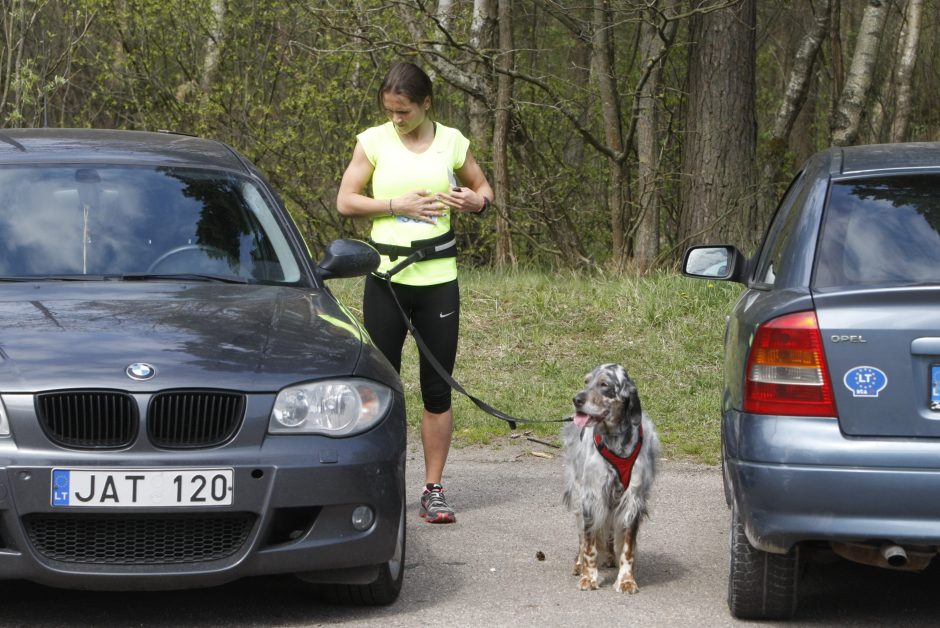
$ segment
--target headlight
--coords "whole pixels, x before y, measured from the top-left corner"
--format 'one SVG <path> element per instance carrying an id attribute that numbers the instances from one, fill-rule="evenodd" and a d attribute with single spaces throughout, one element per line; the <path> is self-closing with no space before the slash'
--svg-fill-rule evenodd
<path id="1" fill-rule="evenodd" d="M 392 397 L 391 390 L 383 385 L 365 380 L 331 380 L 293 386 L 282 390 L 278 395 L 270 418 L 268 432 L 278 434 L 293 433 L 297 434 L 316 433 L 334 436 L 344 436 L 362 432 L 376 424 L 387 413 Z"/>

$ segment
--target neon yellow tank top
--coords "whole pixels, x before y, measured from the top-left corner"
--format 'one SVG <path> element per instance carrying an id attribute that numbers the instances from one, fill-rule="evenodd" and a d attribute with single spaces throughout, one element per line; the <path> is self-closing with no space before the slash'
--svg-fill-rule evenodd
<path id="1" fill-rule="evenodd" d="M 433 193 L 446 192 L 457 183 L 454 171 L 463 166 L 470 143 L 459 130 L 437 123 L 433 141 L 424 152 L 416 154 L 405 147 L 392 123 L 388 122 L 380 126 L 369 128 L 356 136 L 374 168 L 372 179 L 373 196 L 380 199 L 395 198 L 406 193 L 425 188 Z M 441 235 L 451 229 L 451 209 L 446 209 L 443 215 L 433 224 L 416 221 L 404 216 L 378 216 L 373 219 L 371 237 L 375 242 L 408 247 L 415 240 L 422 240 Z M 393 282 L 416 286 L 433 285 L 457 279 L 456 257 L 450 257 L 414 263 L 392 277 Z M 383 254 L 379 272 L 387 271 L 400 261 L 392 262 Z"/>

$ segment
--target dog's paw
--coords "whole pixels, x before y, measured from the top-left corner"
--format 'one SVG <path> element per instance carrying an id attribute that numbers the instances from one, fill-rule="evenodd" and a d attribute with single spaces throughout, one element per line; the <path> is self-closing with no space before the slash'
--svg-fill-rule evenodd
<path id="1" fill-rule="evenodd" d="M 584 563 L 581 559 L 581 555 L 578 553 L 578 557 L 574 559 L 574 569 L 571 570 L 571 576 L 584 576 Z"/>
<path id="2" fill-rule="evenodd" d="M 582 576 L 579 582 L 579 589 L 583 591 L 592 590 L 598 590 L 598 583 L 596 579 L 592 579 L 587 576 Z"/>
<path id="3" fill-rule="evenodd" d="M 634 579 L 632 577 L 617 581 L 614 586 L 615 591 L 623 593 L 628 593 L 632 594 L 638 592 L 639 589 Z"/>

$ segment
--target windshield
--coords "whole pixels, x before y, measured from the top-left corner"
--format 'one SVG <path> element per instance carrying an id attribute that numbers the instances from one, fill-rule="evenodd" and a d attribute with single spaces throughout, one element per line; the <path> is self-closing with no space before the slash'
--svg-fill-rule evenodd
<path id="1" fill-rule="evenodd" d="M 926 174 L 874 178 L 834 182 L 831 187 L 830 196 L 825 214 L 814 284 L 816 288 L 929 284 L 940 283 L 940 175 Z"/>
<path id="2" fill-rule="evenodd" d="M 251 181 L 227 173 L 165 167 L 69 167 L 57 166 L 0 167 L 0 277 L 81 277 L 140 275 L 207 275 L 236 278 L 251 282 L 298 282 L 300 270 L 269 204 Z"/>

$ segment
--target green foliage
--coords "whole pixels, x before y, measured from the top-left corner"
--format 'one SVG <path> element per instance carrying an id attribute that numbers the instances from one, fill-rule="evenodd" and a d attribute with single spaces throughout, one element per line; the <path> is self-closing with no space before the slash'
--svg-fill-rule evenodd
<path id="1" fill-rule="evenodd" d="M 555 273 L 470 271 L 461 276 L 462 313 L 460 346 L 454 376 L 469 392 L 513 416 L 541 420 L 558 419 L 571 415 L 571 399 L 583 383 L 584 375 L 600 363 L 619 362 L 626 367 L 639 386 L 643 406 L 657 425 L 669 457 L 689 458 L 713 464 L 719 460 L 719 429 L 724 319 L 741 286 L 692 280 L 666 271 L 643 277 L 620 278 L 567 272 Z M 481 412 L 467 399 L 455 394 L 456 431 L 458 443 L 485 442 L 508 433 L 504 423 Z M 421 404 L 414 343 L 408 340 L 403 363 L 410 427 L 418 429 Z M 331 283 L 334 292 L 353 312 L 361 312 L 361 280 Z M 519 427 L 549 439 L 561 429 L 558 423 Z"/>
<path id="2" fill-rule="evenodd" d="M 315 253 L 336 236 L 365 235 L 368 223 L 340 218 L 334 207 L 336 188 L 352 152 L 356 133 L 383 120 L 375 105 L 375 90 L 391 61 L 409 57 L 428 69 L 435 82 L 437 118 L 471 135 L 471 102 L 481 103 L 492 121 L 495 111 L 496 60 L 504 55 L 492 42 L 474 45 L 473 10 L 477 2 L 453 2 L 450 16 L 438 15 L 440 3 L 414 0 L 287 1 L 179 0 L 15 0 L 1 18 L 5 36 L 0 45 L 0 122 L 7 126 L 63 126 L 170 130 L 203 135 L 228 142 L 250 157 L 276 186 Z M 606 144 L 596 72 L 591 59 L 596 14 L 589 5 L 521 0 L 512 3 L 515 73 L 509 144 L 509 204 L 502 209 L 509 221 L 516 260 L 524 267 L 584 270 L 608 266 L 611 258 L 610 159 L 591 142 Z M 824 42 L 799 132 L 786 146 L 769 146 L 769 130 L 783 95 L 796 52 L 820 5 L 789 1 L 758 4 L 758 167 L 784 153 L 784 167 L 775 183 L 784 186 L 806 154 L 828 144 L 828 118 L 840 91 L 834 66 L 847 67 L 864 3 L 841 3 L 841 58 L 832 42 Z M 685 7 L 664 62 L 656 100 L 661 262 L 669 267 L 683 250 L 680 192 L 685 125 L 689 11 L 714 8 L 694 3 Z M 610 1 L 607 6 L 621 133 L 628 138 L 635 124 L 634 96 L 648 62 L 638 43 L 641 24 L 678 8 L 675 3 Z M 910 139 L 936 140 L 940 123 L 931 87 L 940 57 L 922 52 L 915 70 Z M 871 101 L 891 117 L 895 107 L 892 90 L 882 91 L 897 64 L 893 58 L 903 15 L 900 3 L 890 11 Z M 492 258 L 496 241 L 492 220 L 462 224 L 461 246 L 472 264 L 484 267 Z M 628 240 L 638 212 L 636 147 L 626 146 L 623 212 Z M 938 38 L 937 1 L 926 3 L 920 50 L 931 51 Z M 474 136 L 473 151 L 487 172 L 493 173 L 493 153 L 487 129 Z M 883 138 L 884 126 L 866 131 L 865 140 Z M 482 87 L 467 87 L 461 74 L 476 78 Z"/>

